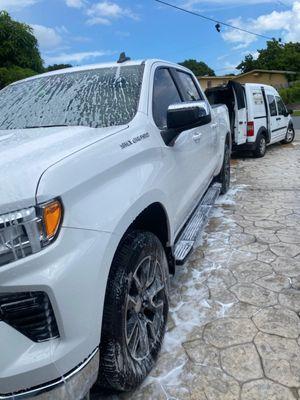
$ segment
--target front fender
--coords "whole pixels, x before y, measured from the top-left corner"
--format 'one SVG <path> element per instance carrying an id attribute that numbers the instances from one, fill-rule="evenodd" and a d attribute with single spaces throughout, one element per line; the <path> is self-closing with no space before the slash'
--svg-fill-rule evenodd
<path id="1" fill-rule="evenodd" d="M 42 202 L 55 197 L 61 197 L 64 205 L 65 213 L 63 226 L 82 229 L 87 229 L 111 233 L 122 236 L 137 216 L 152 203 L 161 203 L 169 216 L 169 200 L 164 193 L 164 189 L 159 185 L 161 173 L 164 167 L 160 144 L 156 144 L 154 140 L 149 142 L 149 146 L 145 148 L 145 143 L 138 143 L 123 150 L 120 149 L 119 142 L 127 139 L 123 137 L 119 138 L 114 137 L 83 150 L 63 160 L 46 171 L 40 182 L 37 193 L 37 202 Z M 170 232 L 172 238 L 174 232 Z"/>

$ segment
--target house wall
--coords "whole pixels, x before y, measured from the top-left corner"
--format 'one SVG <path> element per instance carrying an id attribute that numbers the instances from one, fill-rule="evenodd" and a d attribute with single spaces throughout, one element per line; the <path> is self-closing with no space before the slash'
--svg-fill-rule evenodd
<path id="1" fill-rule="evenodd" d="M 256 83 L 265 84 L 273 86 L 278 89 L 284 87 L 288 87 L 288 81 L 285 75 L 284 74 L 276 73 L 254 73 L 252 74 L 242 75 L 235 78 L 235 80 L 243 84 L 246 83 Z"/>
<path id="2" fill-rule="evenodd" d="M 278 89 L 290 86 L 289 85 L 285 74 L 278 73 L 255 72 L 236 76 L 222 77 L 198 77 L 201 87 L 205 90 L 210 87 L 215 87 L 228 84 L 228 80 L 234 80 L 243 84 L 246 83 L 256 83 L 265 84 L 273 86 Z"/>

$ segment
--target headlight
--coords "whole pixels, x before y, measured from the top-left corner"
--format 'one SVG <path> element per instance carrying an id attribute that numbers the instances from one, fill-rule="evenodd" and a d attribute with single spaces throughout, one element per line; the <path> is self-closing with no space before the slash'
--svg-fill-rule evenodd
<path id="1" fill-rule="evenodd" d="M 46 246 L 50 244 L 57 236 L 62 222 L 62 215 L 63 211 L 61 202 L 57 199 L 44 204 L 15 212 L 9 213 L 4 215 L 0 215 L 0 266 L 4 265 L 40 251 Z"/>

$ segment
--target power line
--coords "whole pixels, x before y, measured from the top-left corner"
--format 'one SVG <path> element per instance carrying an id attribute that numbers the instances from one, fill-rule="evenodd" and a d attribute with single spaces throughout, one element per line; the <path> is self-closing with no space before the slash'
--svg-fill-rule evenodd
<path id="1" fill-rule="evenodd" d="M 276 0 L 278 4 L 279 4 L 288 9 L 290 9 L 290 7 L 282 1 L 280 0 Z"/>
<path id="2" fill-rule="evenodd" d="M 222 21 L 211 18 L 194 11 L 188 10 L 184 8 L 175 5 L 162 0 L 154 0 L 155 2 L 160 3 L 180 11 L 199 17 L 203 19 L 208 20 L 217 24 L 229 27 L 233 29 L 238 30 L 245 33 L 259 37 L 269 40 L 273 40 L 275 39 L 261 34 L 260 34 L 241 28 L 238 27 Z"/>

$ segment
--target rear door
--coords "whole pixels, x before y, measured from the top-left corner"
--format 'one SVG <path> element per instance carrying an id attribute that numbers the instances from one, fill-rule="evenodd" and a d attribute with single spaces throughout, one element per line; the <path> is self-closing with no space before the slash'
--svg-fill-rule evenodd
<path id="1" fill-rule="evenodd" d="M 279 135 L 278 132 L 278 117 L 276 101 L 275 97 L 273 94 L 267 93 L 267 97 L 269 110 L 269 114 L 270 122 L 269 120 L 270 126 L 270 143 L 272 143 L 276 142 Z"/>
<path id="2" fill-rule="evenodd" d="M 230 81 L 228 86 L 232 88 L 235 100 L 235 129 L 234 127 L 235 135 L 235 144 L 239 145 L 247 142 L 247 114 L 246 101 L 245 92 L 243 87 L 239 82 Z"/>

